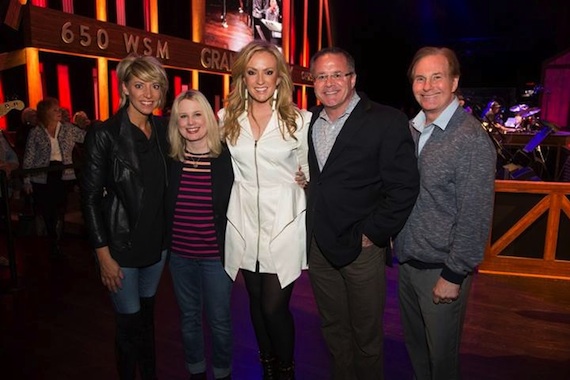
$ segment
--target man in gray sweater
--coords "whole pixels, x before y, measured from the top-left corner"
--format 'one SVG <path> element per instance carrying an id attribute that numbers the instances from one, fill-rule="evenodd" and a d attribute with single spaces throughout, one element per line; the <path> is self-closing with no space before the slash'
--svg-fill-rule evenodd
<path id="1" fill-rule="evenodd" d="M 424 47 L 415 54 L 408 72 L 414 96 L 422 110 L 411 120 L 410 127 L 416 144 L 420 177 L 420 192 L 411 214 L 395 241 L 395 251 L 399 261 L 399 300 L 406 345 L 417 380 L 445 379 L 452 380 L 460 378 L 459 353 L 461 334 L 473 272 L 483 258 L 490 231 L 493 210 L 496 151 L 490 138 L 478 121 L 461 107 L 455 94 L 459 84 L 460 66 L 454 51 L 446 48 Z"/>

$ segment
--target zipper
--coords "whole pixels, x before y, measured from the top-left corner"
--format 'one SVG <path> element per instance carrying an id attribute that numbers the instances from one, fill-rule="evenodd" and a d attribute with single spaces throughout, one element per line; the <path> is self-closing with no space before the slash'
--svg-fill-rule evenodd
<path id="1" fill-rule="evenodd" d="M 256 196 L 257 210 L 257 237 L 256 258 L 256 262 L 259 263 L 260 242 L 261 238 L 261 230 L 260 195 L 260 190 L 259 173 L 257 157 L 257 150 L 258 140 L 254 140 L 254 162 L 256 177 L 257 192 Z"/>

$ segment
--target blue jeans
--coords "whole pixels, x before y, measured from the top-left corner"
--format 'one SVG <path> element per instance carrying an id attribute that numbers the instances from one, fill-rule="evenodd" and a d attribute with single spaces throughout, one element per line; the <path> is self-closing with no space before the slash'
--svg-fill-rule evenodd
<path id="1" fill-rule="evenodd" d="M 206 322 L 211 330 L 213 354 L 212 358 L 213 370 L 215 378 L 223 378 L 231 373 L 233 339 L 230 313 L 232 281 L 225 271 L 220 260 L 204 259 L 187 259 L 172 252 L 169 263 L 175 293 L 181 314 L 182 335 L 187 369 L 193 374 L 207 371 L 204 350 L 204 334 L 202 324 L 202 303 L 205 309 Z"/>
<path id="2" fill-rule="evenodd" d="M 132 314 L 140 311 L 140 298 L 144 298 L 153 297 L 156 293 L 160 279 L 166 260 L 168 250 L 164 250 L 161 255 L 161 260 L 155 264 L 145 267 L 137 268 L 127 267 L 121 267 L 124 277 L 122 280 L 122 288 L 116 293 L 110 293 L 114 308 L 117 313 L 124 314 Z"/>

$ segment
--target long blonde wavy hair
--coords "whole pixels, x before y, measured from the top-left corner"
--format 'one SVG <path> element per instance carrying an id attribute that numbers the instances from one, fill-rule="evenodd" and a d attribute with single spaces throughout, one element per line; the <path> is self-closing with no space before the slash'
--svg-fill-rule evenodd
<path id="1" fill-rule="evenodd" d="M 300 112 L 297 106 L 293 103 L 292 96 L 294 87 L 289 67 L 277 46 L 268 42 L 261 40 L 253 40 L 240 50 L 233 63 L 231 72 L 232 76 L 232 87 L 228 97 L 225 101 L 225 114 L 222 133 L 224 138 L 232 145 L 236 143 L 240 133 L 240 126 L 238 122 L 239 116 L 246 111 L 246 89 L 244 77 L 248 64 L 254 54 L 261 52 L 267 52 L 271 54 L 276 58 L 277 64 L 277 70 L 280 80 L 275 108 L 278 113 L 278 117 L 281 133 L 285 139 L 285 133 L 295 139 L 294 133 L 297 129 L 296 119 Z"/>

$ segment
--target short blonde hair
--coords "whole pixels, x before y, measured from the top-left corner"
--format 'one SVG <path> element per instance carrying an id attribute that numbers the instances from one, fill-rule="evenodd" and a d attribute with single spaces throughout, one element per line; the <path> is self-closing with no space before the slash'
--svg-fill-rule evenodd
<path id="1" fill-rule="evenodd" d="M 122 85 L 128 83 L 134 76 L 146 82 L 156 82 L 160 85 L 161 91 L 161 99 L 160 97 L 158 108 L 162 108 L 164 106 L 169 85 L 168 77 L 161 63 L 155 57 L 147 56 L 129 55 L 120 62 L 117 67 L 117 76 L 119 80 L 119 87 L 121 96 L 120 107 L 125 106 L 128 102 L 128 97 L 122 90 Z"/>

